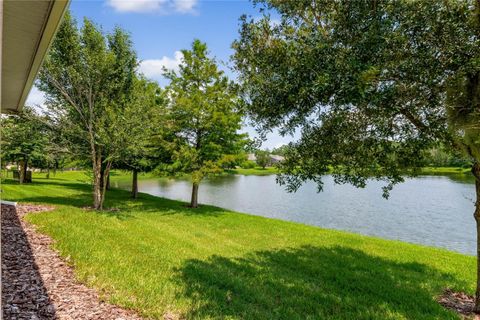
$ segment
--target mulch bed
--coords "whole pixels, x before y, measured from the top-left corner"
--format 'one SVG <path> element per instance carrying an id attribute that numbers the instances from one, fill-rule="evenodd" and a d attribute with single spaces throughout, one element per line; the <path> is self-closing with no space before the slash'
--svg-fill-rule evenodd
<path id="1" fill-rule="evenodd" d="M 445 289 L 442 295 L 438 298 L 438 302 L 443 306 L 448 309 L 455 311 L 461 315 L 463 319 L 471 319 L 480 320 L 480 315 L 476 315 L 473 311 L 474 305 L 474 297 L 466 294 L 462 292 L 456 292 L 449 289 Z"/>
<path id="2" fill-rule="evenodd" d="M 50 246 L 53 242 L 49 237 L 37 233 L 32 225 L 26 223 L 22 218 L 26 213 L 39 212 L 52 209 L 52 207 L 36 205 L 17 205 L 17 207 L 1 205 L 1 230 L 2 246 L 1 250 L 2 270 L 2 297 L 3 319 L 26 319 L 30 320 L 41 319 L 93 319 L 97 320 L 112 319 L 142 319 L 131 311 L 101 301 L 97 292 L 76 281 L 73 271 Z"/>

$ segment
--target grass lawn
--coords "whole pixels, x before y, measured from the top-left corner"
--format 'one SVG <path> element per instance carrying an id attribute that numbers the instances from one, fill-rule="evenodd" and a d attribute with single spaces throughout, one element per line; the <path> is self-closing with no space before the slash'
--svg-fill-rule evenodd
<path id="1" fill-rule="evenodd" d="M 420 170 L 420 175 L 433 175 L 454 174 L 471 174 L 471 168 L 453 167 L 425 167 Z M 243 175 L 270 175 L 279 173 L 277 167 L 268 167 L 264 169 L 257 167 L 252 169 L 244 169 L 240 168 L 228 170 L 227 169 L 227 173 Z"/>
<path id="2" fill-rule="evenodd" d="M 269 167 L 263 168 L 259 167 L 255 167 L 255 168 L 248 169 L 238 168 L 234 169 L 226 170 L 227 173 L 242 175 L 261 175 L 259 176 L 277 174 L 279 170 L 275 167 Z"/>
<path id="3" fill-rule="evenodd" d="M 471 174 L 471 169 L 469 168 L 455 167 L 425 167 L 421 169 L 421 174 L 426 175 L 431 174 L 435 175 L 436 174 Z"/>
<path id="4" fill-rule="evenodd" d="M 56 240 L 55 248 L 75 267 L 77 277 L 83 282 L 100 290 L 108 301 L 136 310 L 144 316 L 161 319 L 166 312 L 189 319 L 459 319 L 456 315 L 437 304 L 435 298 L 447 287 L 474 293 L 475 258 L 443 250 L 329 230 L 238 213 L 210 206 L 203 206 L 199 209 L 189 209 L 182 203 L 143 194 L 135 201 L 130 200 L 128 192 L 120 190 L 110 190 L 105 206 L 119 210 L 99 212 L 81 209 L 91 203 L 90 188 L 83 173 L 68 172 L 59 174 L 49 180 L 35 176 L 33 184 L 19 185 L 9 179 L 2 184 L 2 199 L 23 202 L 57 205 L 57 210 L 27 216 L 28 220 Z"/>

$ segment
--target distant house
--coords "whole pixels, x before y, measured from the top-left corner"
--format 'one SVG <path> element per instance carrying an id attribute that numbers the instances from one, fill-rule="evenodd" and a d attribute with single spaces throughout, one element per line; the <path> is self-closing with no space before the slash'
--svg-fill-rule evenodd
<path id="1" fill-rule="evenodd" d="M 274 155 L 273 154 L 269 155 L 269 156 L 271 164 L 279 163 L 280 162 L 284 161 L 285 158 L 284 157 L 279 155 Z"/>
<path id="2" fill-rule="evenodd" d="M 272 165 L 283 161 L 284 159 L 284 157 L 283 156 L 270 154 L 268 157 L 269 157 L 269 165 Z M 257 158 L 255 154 L 254 153 L 251 153 L 247 154 L 247 160 L 256 162 L 257 160 Z"/>

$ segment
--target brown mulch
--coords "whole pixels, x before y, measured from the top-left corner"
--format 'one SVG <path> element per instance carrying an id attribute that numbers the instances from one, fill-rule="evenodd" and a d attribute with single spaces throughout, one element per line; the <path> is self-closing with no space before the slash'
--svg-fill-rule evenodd
<path id="1" fill-rule="evenodd" d="M 2 269 L 2 297 L 3 319 L 30 319 L 89 319 L 94 320 L 119 319 L 142 319 L 131 311 L 101 301 L 97 292 L 76 281 L 73 271 L 50 246 L 53 242 L 49 237 L 37 233 L 32 225 L 28 224 L 22 219 L 25 214 L 31 212 L 39 212 L 52 209 L 51 207 L 35 205 L 17 205 L 17 207 L 1 205 L 1 235 L 2 245 L 1 249 Z"/>
<path id="2" fill-rule="evenodd" d="M 443 293 L 438 299 L 439 303 L 446 308 L 455 311 L 460 314 L 463 319 L 471 319 L 480 320 L 480 315 L 478 315 L 473 312 L 474 304 L 474 296 L 469 295 L 462 292 L 456 292 L 452 290 L 447 288 Z"/>

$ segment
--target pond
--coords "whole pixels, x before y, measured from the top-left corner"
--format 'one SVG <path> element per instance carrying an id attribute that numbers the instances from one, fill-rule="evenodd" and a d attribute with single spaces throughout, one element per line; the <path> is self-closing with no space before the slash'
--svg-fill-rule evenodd
<path id="1" fill-rule="evenodd" d="M 301 223 L 326 228 L 342 230 L 379 237 L 445 248 L 467 254 L 475 254 L 476 249 L 475 236 L 475 225 L 473 217 L 475 188 L 472 180 L 463 175 L 437 176 L 425 176 L 409 179 L 394 188 L 388 201 L 383 198 L 381 188 L 385 183 L 372 181 L 363 189 L 358 189 L 349 185 L 335 185 L 331 176 L 324 176 L 324 191 L 318 193 L 314 183 L 306 183 L 295 193 L 289 193 L 275 182 L 275 175 L 265 176 L 252 176 L 234 175 L 211 178 L 201 183 L 199 190 L 199 202 L 251 214 Z M 189 201 L 192 186 L 188 180 L 161 179 L 139 180 L 139 191 L 168 198 Z M 115 185 L 129 190 L 130 182 Z"/>

